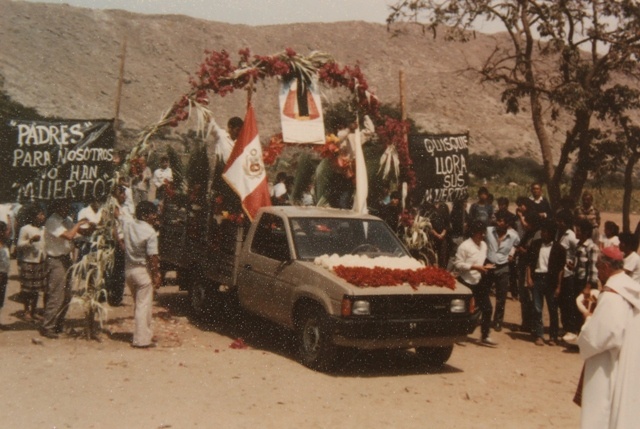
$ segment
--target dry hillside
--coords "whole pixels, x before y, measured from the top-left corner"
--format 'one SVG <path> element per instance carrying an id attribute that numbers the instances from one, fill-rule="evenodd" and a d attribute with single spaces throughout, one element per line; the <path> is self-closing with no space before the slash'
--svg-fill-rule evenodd
<path id="1" fill-rule="evenodd" d="M 303 54 L 316 50 L 328 52 L 341 64 L 360 64 L 370 86 L 383 102 L 398 102 L 398 71 L 403 68 L 406 74 L 409 114 L 426 130 L 432 132 L 471 132 L 473 151 L 538 157 L 538 147 L 527 113 L 516 116 L 505 113 L 498 86 L 481 85 L 475 75 L 464 71 L 480 64 L 497 42 L 494 36 L 479 34 L 474 41 L 464 44 L 435 40 L 414 29 L 398 37 L 392 37 L 384 25 L 363 22 L 279 25 L 254 27 L 213 22 L 175 15 L 143 15 L 114 10 L 104 11 L 57 5 L 0 0 L 0 82 L 3 90 L 14 100 L 43 114 L 71 118 L 113 118 L 121 45 L 125 36 L 128 44 L 121 113 L 126 128 L 138 129 L 156 120 L 180 95 L 188 90 L 188 79 L 203 59 L 205 50 L 226 50 L 234 54 L 241 48 L 250 47 L 253 53 L 267 55 L 290 47 Z M 276 84 L 271 83 L 257 90 L 256 105 L 262 135 L 266 137 L 278 130 Z M 236 94 L 226 99 L 215 98 L 213 108 L 221 124 L 231 115 L 243 115 L 244 94 Z M 340 94 L 329 94 L 335 101 Z"/>

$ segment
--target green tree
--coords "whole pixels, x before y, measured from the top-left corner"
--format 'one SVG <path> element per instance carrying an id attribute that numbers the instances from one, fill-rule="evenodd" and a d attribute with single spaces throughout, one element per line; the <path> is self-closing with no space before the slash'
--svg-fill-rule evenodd
<path id="1" fill-rule="evenodd" d="M 185 177 L 183 164 L 180 156 L 177 152 L 171 145 L 167 145 L 167 149 L 166 154 L 169 159 L 170 166 L 172 170 L 174 179 L 173 181 L 175 189 L 179 192 L 184 193 L 184 188 L 183 186 Z"/>
<path id="2" fill-rule="evenodd" d="M 502 83 L 505 87 L 502 97 L 509 112 L 519 113 L 522 103 L 528 102 L 533 126 L 541 149 L 544 171 L 552 204 L 557 204 L 560 198 L 560 185 L 567 166 L 575 160 L 575 167 L 569 195 L 577 200 L 590 173 L 600 161 L 593 146 L 604 137 L 603 123 L 595 121 L 596 117 L 611 118 L 612 111 L 622 111 L 632 103 L 633 86 L 614 84 L 622 74 L 631 78 L 630 82 L 637 83 L 640 52 L 640 6 L 632 0 L 401 0 L 390 6 L 389 25 L 395 22 L 415 22 L 432 31 L 435 37 L 440 26 L 446 26 L 445 37 L 449 40 L 469 40 L 473 24 L 481 20 L 501 23 L 511 43 L 497 45 L 478 71 L 483 80 Z M 558 118 L 570 122 L 562 142 L 553 142 L 551 128 L 559 126 Z M 555 144 L 560 144 L 560 156 L 556 163 L 552 149 Z M 625 97 L 613 97 L 612 92 L 625 92 Z M 606 98 L 615 104 L 601 102 Z"/>
<path id="3" fill-rule="evenodd" d="M 627 97 L 628 99 L 625 103 L 615 102 L 605 99 L 601 102 L 615 106 L 624 106 L 620 109 L 609 109 L 607 113 L 616 126 L 616 131 L 611 133 L 596 147 L 594 159 L 598 160 L 595 170 L 597 179 L 623 171 L 623 185 L 624 189 L 622 209 L 623 215 L 623 231 L 631 231 L 630 218 L 634 170 L 640 158 L 640 126 L 634 124 L 627 112 L 632 109 L 636 110 L 640 109 L 640 91 L 630 91 L 623 89 L 618 92 L 612 91 L 608 95 L 618 97 Z"/>
<path id="4" fill-rule="evenodd" d="M 189 190 L 197 193 L 197 197 L 204 200 L 209 184 L 209 180 L 211 173 L 207 152 L 207 148 L 204 144 L 196 146 L 194 150 L 191 151 L 191 155 L 188 162 L 186 170 L 186 177 Z"/>

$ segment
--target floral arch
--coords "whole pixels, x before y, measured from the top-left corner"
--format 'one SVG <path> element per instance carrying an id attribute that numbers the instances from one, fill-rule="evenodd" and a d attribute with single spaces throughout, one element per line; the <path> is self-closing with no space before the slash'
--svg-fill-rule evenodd
<path id="1" fill-rule="evenodd" d="M 315 51 L 306 56 L 300 55 L 290 48 L 271 56 L 252 55 L 247 47 L 239 51 L 239 60 L 235 65 L 227 51 L 206 51 L 207 55 L 195 74 L 190 80 L 191 90 L 179 98 L 163 116 L 160 121 L 145 128 L 135 146 L 129 155 L 128 160 L 134 159 L 146 150 L 149 138 L 162 127 L 169 126 L 174 127 L 194 116 L 198 124 L 198 132 L 204 137 L 207 123 L 213 116 L 207 107 L 213 95 L 223 97 L 238 90 L 254 91 L 254 84 L 269 78 L 284 79 L 295 77 L 309 81 L 315 76 L 320 84 L 333 88 L 341 87 L 348 90 L 358 111 L 369 116 L 376 125 L 375 129 L 378 144 L 382 146 L 384 154 L 381 163 L 387 164 L 383 170 L 397 169 L 395 179 L 399 182 L 408 182 L 409 188 L 413 188 L 415 181 L 405 137 L 409 127 L 408 123 L 380 113 L 380 101 L 369 89 L 368 83 L 359 66 L 342 66 L 326 53 Z M 285 147 L 280 134 L 271 137 L 268 145 L 263 148 L 263 160 L 266 165 L 271 165 Z M 328 138 L 325 145 L 319 147 L 318 151 L 323 158 L 330 158 L 337 155 L 337 149 L 332 139 Z"/>

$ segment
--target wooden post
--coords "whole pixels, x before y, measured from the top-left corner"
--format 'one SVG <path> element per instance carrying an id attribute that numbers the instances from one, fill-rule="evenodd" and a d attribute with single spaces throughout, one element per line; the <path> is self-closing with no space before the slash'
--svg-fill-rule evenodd
<path id="1" fill-rule="evenodd" d="M 247 93 L 247 108 L 251 105 L 252 93 L 253 95 L 254 80 L 253 76 L 250 76 L 250 79 L 247 88 L 246 87 Z"/>
<path id="2" fill-rule="evenodd" d="M 127 42 L 126 35 L 122 43 L 120 58 L 119 76 L 118 80 L 116 96 L 115 102 L 114 123 L 114 129 L 116 133 L 119 128 L 119 115 L 120 109 L 122 88 L 124 76 Z"/>
<path id="3" fill-rule="evenodd" d="M 406 90 L 404 69 L 399 70 L 399 83 L 400 99 L 401 119 L 404 123 L 407 119 L 406 98 L 405 96 Z M 408 187 L 406 182 L 403 182 L 401 186 L 402 186 L 402 208 L 404 211 L 406 203 L 405 200 L 408 194 Z M 403 137 L 406 146 L 408 147 L 408 135 L 405 130 Z"/>
<path id="4" fill-rule="evenodd" d="M 406 100 L 405 95 L 406 91 L 405 82 L 405 76 L 404 71 L 402 68 L 399 72 L 399 84 L 400 98 L 401 120 L 404 121 L 407 119 L 406 104 Z"/>

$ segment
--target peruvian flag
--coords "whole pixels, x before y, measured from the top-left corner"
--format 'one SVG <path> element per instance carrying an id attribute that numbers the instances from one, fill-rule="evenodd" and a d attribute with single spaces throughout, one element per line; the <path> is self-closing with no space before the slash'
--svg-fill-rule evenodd
<path id="1" fill-rule="evenodd" d="M 260 207 L 271 205 L 266 173 L 263 161 L 262 150 L 258 134 L 258 130 L 253 107 L 249 103 L 243 126 L 223 171 L 223 178 L 228 184 L 239 196 L 244 210 L 252 221 Z"/>

